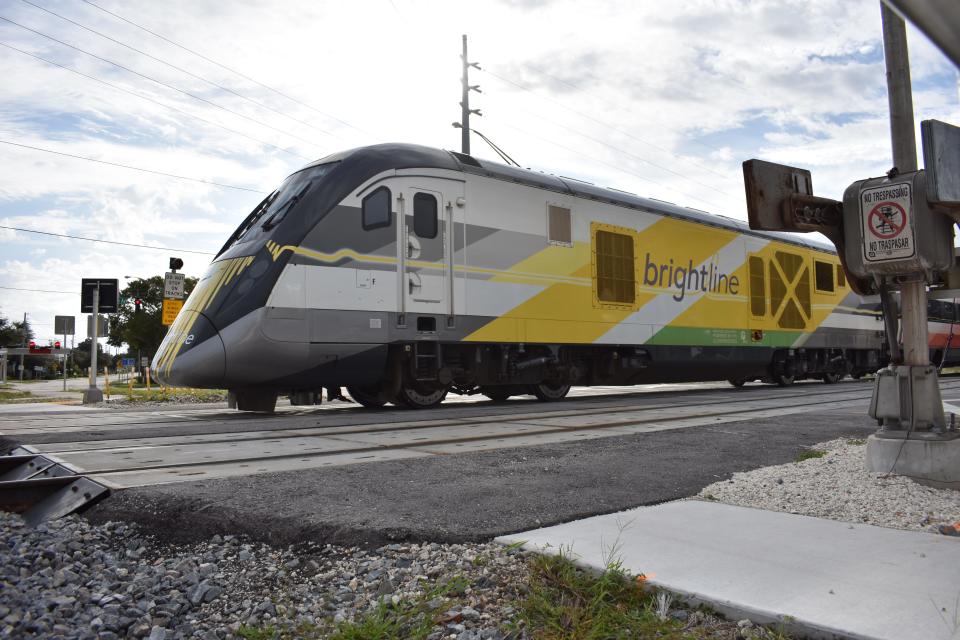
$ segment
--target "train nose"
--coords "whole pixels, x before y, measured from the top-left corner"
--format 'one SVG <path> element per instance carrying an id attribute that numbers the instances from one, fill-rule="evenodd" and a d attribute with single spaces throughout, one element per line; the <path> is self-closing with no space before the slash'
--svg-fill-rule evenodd
<path id="1" fill-rule="evenodd" d="M 222 388 L 225 372 L 225 350 L 220 334 L 203 314 L 185 310 L 181 314 L 191 314 L 184 317 L 178 317 L 177 321 L 162 342 L 152 363 L 152 371 L 161 383 L 172 386 L 207 388 Z"/>

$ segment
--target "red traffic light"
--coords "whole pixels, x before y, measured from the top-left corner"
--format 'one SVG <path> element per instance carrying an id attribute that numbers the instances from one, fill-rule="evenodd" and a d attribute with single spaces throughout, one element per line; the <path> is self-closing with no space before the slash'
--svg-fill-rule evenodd
<path id="1" fill-rule="evenodd" d="M 54 342 L 54 348 L 59 349 L 61 348 L 61 342 L 58 340 Z"/>
<path id="2" fill-rule="evenodd" d="M 31 340 L 30 342 L 29 340 L 29 345 L 28 345 L 30 349 L 34 349 L 36 348 L 36 344 L 35 341 Z"/>

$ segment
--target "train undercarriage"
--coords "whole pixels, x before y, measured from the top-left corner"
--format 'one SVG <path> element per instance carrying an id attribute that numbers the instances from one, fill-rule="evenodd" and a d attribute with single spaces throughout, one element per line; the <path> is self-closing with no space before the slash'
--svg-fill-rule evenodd
<path id="1" fill-rule="evenodd" d="M 474 344 L 419 341 L 385 346 L 385 366 L 378 382 L 347 385 L 346 390 L 357 403 L 372 408 L 394 405 L 420 409 L 438 406 L 449 392 L 465 395 L 482 394 L 497 402 L 516 395 L 530 394 L 545 402 L 561 400 L 573 386 L 628 386 L 642 384 L 727 380 L 737 388 L 752 380 L 786 386 L 803 379 L 818 379 L 829 385 L 848 375 L 858 378 L 885 365 L 886 355 L 877 349 L 814 349 L 662 346 Z M 293 405 L 319 405 L 323 387 L 339 387 L 337 380 L 310 388 L 279 389 L 251 388 L 230 390 L 230 405 L 245 411 L 273 411 L 279 395 L 288 395 Z"/>

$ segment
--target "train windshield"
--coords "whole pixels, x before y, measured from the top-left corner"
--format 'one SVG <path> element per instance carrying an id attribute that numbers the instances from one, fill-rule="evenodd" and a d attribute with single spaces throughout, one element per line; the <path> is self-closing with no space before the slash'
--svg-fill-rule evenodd
<path id="1" fill-rule="evenodd" d="M 292 212 L 315 184 L 335 167 L 337 163 L 328 163 L 303 170 L 289 176 L 278 189 L 265 198 L 246 218 L 223 248 L 253 240 L 261 234 L 275 227 Z"/>

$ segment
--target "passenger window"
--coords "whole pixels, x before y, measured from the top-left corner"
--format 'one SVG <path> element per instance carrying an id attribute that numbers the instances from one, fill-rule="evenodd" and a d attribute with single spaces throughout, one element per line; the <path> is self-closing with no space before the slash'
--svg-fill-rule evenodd
<path id="1" fill-rule="evenodd" d="M 765 265 L 763 259 L 758 256 L 751 256 L 748 263 L 750 287 L 750 306 L 752 315 L 759 317 L 765 316 L 766 312 L 765 269 Z"/>
<path id="2" fill-rule="evenodd" d="M 557 244 L 565 246 L 572 247 L 571 213 L 570 209 L 554 205 L 548 205 L 548 242 L 552 244 Z"/>
<path id="3" fill-rule="evenodd" d="M 831 293 L 835 291 L 833 276 L 834 269 L 831 263 L 814 260 L 815 272 L 815 287 L 817 291 Z"/>
<path id="4" fill-rule="evenodd" d="M 842 288 L 846 286 L 846 275 L 844 271 L 843 266 L 838 264 L 836 265 L 837 287 Z"/>
<path id="5" fill-rule="evenodd" d="M 635 300 L 635 281 L 634 240 L 631 235 L 599 230 L 595 233 L 596 285 L 597 297 L 600 302 L 623 304 L 633 304 Z"/>
<path id="6" fill-rule="evenodd" d="M 436 197 L 427 193 L 418 192 L 414 196 L 413 202 L 414 218 L 414 231 L 417 236 L 424 238 L 436 238 L 438 231 L 438 205 Z"/>
<path id="7" fill-rule="evenodd" d="M 364 230 L 370 230 L 382 227 L 389 227 L 391 224 L 391 192 L 387 187 L 381 186 L 362 199 L 362 226 Z"/>

